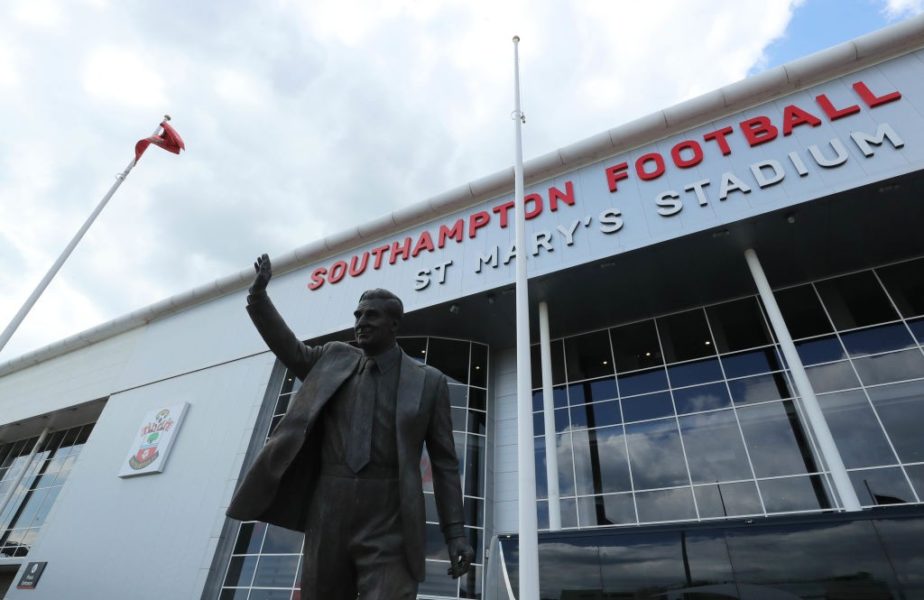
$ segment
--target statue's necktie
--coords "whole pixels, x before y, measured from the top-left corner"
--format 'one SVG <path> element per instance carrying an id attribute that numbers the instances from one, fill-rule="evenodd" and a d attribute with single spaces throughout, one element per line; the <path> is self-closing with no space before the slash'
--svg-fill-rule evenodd
<path id="1" fill-rule="evenodd" d="M 369 463 L 371 456 L 372 433 L 376 398 L 376 381 L 373 373 L 376 366 L 374 360 L 364 357 L 358 370 L 351 414 L 349 439 L 346 455 L 346 463 L 355 474 Z"/>

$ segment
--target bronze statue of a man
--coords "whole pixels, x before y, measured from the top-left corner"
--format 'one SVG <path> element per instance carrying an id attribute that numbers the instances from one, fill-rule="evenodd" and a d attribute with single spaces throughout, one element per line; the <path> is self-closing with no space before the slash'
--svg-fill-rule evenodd
<path id="1" fill-rule="evenodd" d="M 438 516 L 452 564 L 450 574 L 457 578 L 468 570 L 475 554 L 464 538 L 461 487 L 452 431 L 447 380 L 441 372 L 407 357 L 394 341 L 404 306 L 393 293 L 380 289 L 364 292 L 354 313 L 357 348 L 337 341 L 314 347 L 301 343 L 286 325 L 265 292 L 273 271 L 267 254 L 255 262 L 256 276 L 248 297 L 247 312 L 270 349 L 302 383 L 285 415 L 237 489 L 227 514 L 239 520 L 257 520 L 305 532 L 301 597 L 305 600 L 413 600 L 425 575 L 425 508 L 419 464 L 425 443 L 430 457 Z"/>

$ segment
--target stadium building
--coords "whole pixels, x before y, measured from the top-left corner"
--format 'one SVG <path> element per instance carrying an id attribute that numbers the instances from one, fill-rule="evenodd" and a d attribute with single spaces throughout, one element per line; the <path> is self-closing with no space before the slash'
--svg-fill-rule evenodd
<path id="1" fill-rule="evenodd" d="M 535 447 L 542 599 L 663 598 L 920 598 L 924 596 L 924 200 L 924 20 L 922 16 L 751 77 L 526 162 L 527 247 L 513 247 L 512 168 L 279 256 L 269 294 L 297 335 L 312 343 L 351 339 L 352 307 L 364 289 L 386 287 L 403 298 L 407 311 L 399 342 L 407 354 L 440 368 L 450 378 L 453 422 L 470 540 L 477 553 L 475 570 L 457 583 L 446 576 L 447 558 L 428 490 L 428 558 L 421 598 L 498 598 L 517 583 L 517 458 L 513 278 L 516 253 L 528 259 L 532 327 Z M 255 600 L 296 599 L 301 534 L 224 517 L 237 481 L 281 418 L 298 383 L 266 348 L 244 313 L 249 268 L 0 365 L 0 595 L 13 600 L 125 598 Z"/>

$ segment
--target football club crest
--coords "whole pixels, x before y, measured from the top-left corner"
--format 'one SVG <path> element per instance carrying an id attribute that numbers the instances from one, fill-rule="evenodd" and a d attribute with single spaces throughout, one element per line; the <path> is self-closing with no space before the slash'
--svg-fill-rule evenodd
<path id="1" fill-rule="evenodd" d="M 167 456 L 175 438 L 176 433 L 188 406 L 187 402 L 152 411 L 146 416 L 137 436 L 131 451 L 119 474 L 120 477 L 124 477 L 147 473 L 162 472 Z"/>

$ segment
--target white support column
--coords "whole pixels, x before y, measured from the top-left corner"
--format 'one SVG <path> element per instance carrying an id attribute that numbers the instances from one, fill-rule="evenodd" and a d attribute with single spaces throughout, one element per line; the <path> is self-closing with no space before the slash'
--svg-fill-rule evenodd
<path id="1" fill-rule="evenodd" d="M 544 417 L 546 470 L 548 497 L 549 526 L 552 531 L 561 529 L 561 518 L 557 453 L 554 413 L 552 366 L 551 355 L 548 304 L 543 301 L 538 304 L 539 315 L 542 390 Z"/>
<path id="2" fill-rule="evenodd" d="M 798 354 L 756 253 L 753 249 L 747 249 L 744 254 L 749 267 L 786 361 L 788 365 L 798 394 L 822 456 L 831 474 L 843 511 L 861 511 L 861 505 L 849 478 L 847 471 L 806 373 L 804 366 Z"/>

